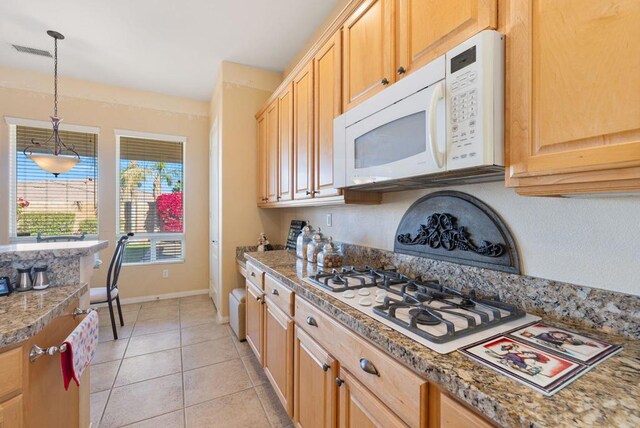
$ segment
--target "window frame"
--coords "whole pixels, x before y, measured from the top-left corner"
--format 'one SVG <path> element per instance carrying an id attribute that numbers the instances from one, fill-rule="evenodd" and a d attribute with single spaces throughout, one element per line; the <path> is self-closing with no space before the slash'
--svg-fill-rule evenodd
<path id="1" fill-rule="evenodd" d="M 159 241 L 165 241 L 170 240 L 181 241 L 182 247 L 182 258 L 163 260 L 155 260 L 156 255 L 154 251 L 151 251 L 151 260 L 139 262 L 122 262 L 126 266 L 145 266 L 157 264 L 170 264 L 185 263 L 187 258 L 186 245 L 186 234 L 187 230 L 186 223 L 187 212 L 186 207 L 186 178 L 187 174 L 186 161 L 186 156 L 187 136 L 182 136 L 118 129 L 114 129 L 116 152 L 115 158 L 116 164 L 116 173 L 115 177 L 116 189 L 115 220 L 116 218 L 116 240 L 124 233 L 120 233 L 120 195 L 121 191 L 120 184 L 121 161 L 120 157 L 121 147 L 120 137 L 128 137 L 142 139 L 167 141 L 168 142 L 182 143 L 182 180 L 183 184 L 182 193 L 183 215 L 183 233 L 168 232 L 146 233 L 135 233 L 131 241 L 134 242 L 138 240 L 150 240 L 152 250 Z"/>
<path id="2" fill-rule="evenodd" d="M 37 242 L 37 236 L 17 236 L 17 170 L 16 166 L 17 158 L 17 127 L 20 126 L 47 129 L 52 129 L 51 121 L 28 119 L 5 116 L 5 122 L 7 126 L 9 134 L 8 138 L 9 142 L 9 208 L 9 242 L 13 244 L 16 243 L 33 243 Z M 65 131 L 83 133 L 94 134 L 99 143 L 101 127 L 72 124 L 61 122 L 58 130 Z M 96 166 L 98 170 L 96 188 L 96 193 L 98 196 L 98 208 L 97 212 L 98 230 L 98 234 L 89 234 L 85 235 L 86 239 L 91 239 L 95 240 L 99 239 L 100 227 L 100 210 L 101 202 L 99 197 L 100 187 L 99 150 L 99 144 L 96 148 Z"/>

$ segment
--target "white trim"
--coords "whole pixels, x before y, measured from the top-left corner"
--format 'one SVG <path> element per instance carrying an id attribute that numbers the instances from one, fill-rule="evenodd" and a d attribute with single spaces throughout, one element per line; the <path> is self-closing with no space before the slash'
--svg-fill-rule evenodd
<path id="1" fill-rule="evenodd" d="M 178 298 L 187 297 L 199 295 L 208 294 L 208 289 L 196 289 L 198 290 L 193 290 L 181 292 L 167 293 L 165 294 L 146 296 L 127 298 L 121 298 L 121 305 L 140 303 L 151 302 L 160 300 L 164 300 Z M 99 308 L 102 307 L 108 307 L 108 303 L 99 303 L 101 304 L 92 305 L 90 306 Z M 105 286 L 95 287 L 100 288 Z"/>
<path id="2" fill-rule="evenodd" d="M 47 121 L 27 119 L 4 116 L 5 122 L 9 125 L 25 126 L 39 128 L 51 128 L 51 122 Z M 88 133 L 99 135 L 101 130 L 99 127 L 71 124 L 61 122 L 59 129 L 65 131 Z"/>
<path id="3" fill-rule="evenodd" d="M 217 323 L 222 324 L 230 323 L 229 322 L 229 316 L 222 316 L 221 313 L 217 311 L 216 313 L 216 317 Z"/>
<path id="4" fill-rule="evenodd" d="M 114 133 L 116 137 L 124 136 L 136 138 L 156 140 L 160 140 L 170 142 L 174 142 L 187 143 L 187 136 L 180 136 L 165 134 L 161 134 L 129 130 L 113 129 Z"/>

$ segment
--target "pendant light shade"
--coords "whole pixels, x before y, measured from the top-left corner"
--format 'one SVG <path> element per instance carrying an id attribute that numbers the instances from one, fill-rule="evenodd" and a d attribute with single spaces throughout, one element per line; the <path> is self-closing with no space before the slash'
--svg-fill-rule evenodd
<path id="1" fill-rule="evenodd" d="M 47 172 L 54 174 L 54 177 L 67 172 L 80 162 L 80 158 L 73 156 L 46 154 L 28 154 L 27 157 L 33 161 L 42 169 Z"/>
<path id="2" fill-rule="evenodd" d="M 61 140 L 59 133 L 59 126 L 62 119 L 58 118 L 57 79 L 57 42 L 64 39 L 63 35 L 55 31 L 50 30 L 46 33 L 54 39 L 54 114 L 51 118 L 53 133 L 46 142 L 38 142 L 33 139 L 31 141 L 31 145 L 26 147 L 23 152 L 26 157 L 34 161 L 43 170 L 52 174 L 57 177 L 59 174 L 67 172 L 75 166 L 81 160 L 79 154 L 75 151 L 73 146 L 66 146 Z M 47 146 L 51 141 L 54 148 L 50 149 L 51 153 L 33 153 L 31 148 Z M 74 155 L 65 155 L 64 152 L 72 153 Z"/>

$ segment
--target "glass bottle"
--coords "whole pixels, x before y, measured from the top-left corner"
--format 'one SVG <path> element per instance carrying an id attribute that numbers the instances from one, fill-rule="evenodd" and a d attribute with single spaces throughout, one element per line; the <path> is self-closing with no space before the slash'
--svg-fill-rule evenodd
<path id="1" fill-rule="evenodd" d="M 314 230 L 313 229 L 309 222 L 303 227 L 301 232 L 298 236 L 296 242 L 296 254 L 298 258 L 305 260 L 307 259 L 307 245 L 311 242 Z"/>
<path id="2" fill-rule="evenodd" d="M 307 260 L 311 263 L 317 263 L 317 258 L 318 254 L 322 251 L 323 247 L 326 242 L 326 240 L 321 232 L 321 228 L 318 228 L 316 232 L 313 236 L 311 241 L 307 247 Z"/>
<path id="3" fill-rule="evenodd" d="M 317 256 L 317 262 L 318 266 L 324 269 L 329 269 L 342 267 L 343 261 L 343 255 L 340 249 L 333 241 L 332 237 L 329 237 L 328 242 L 324 246 L 322 251 Z"/>

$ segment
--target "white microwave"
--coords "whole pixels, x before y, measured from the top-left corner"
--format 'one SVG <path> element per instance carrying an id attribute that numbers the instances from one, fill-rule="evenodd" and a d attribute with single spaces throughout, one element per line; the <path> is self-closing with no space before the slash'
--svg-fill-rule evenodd
<path id="1" fill-rule="evenodd" d="M 488 29 L 478 34 L 369 99 L 334 120 L 334 157 L 337 187 L 354 187 L 377 190 L 382 182 L 389 184 L 425 181 L 443 182 L 454 175 L 458 182 L 472 181 L 473 177 L 484 177 L 484 181 L 503 179 L 504 167 L 503 129 L 504 125 L 503 99 L 504 95 L 504 35 Z"/>

